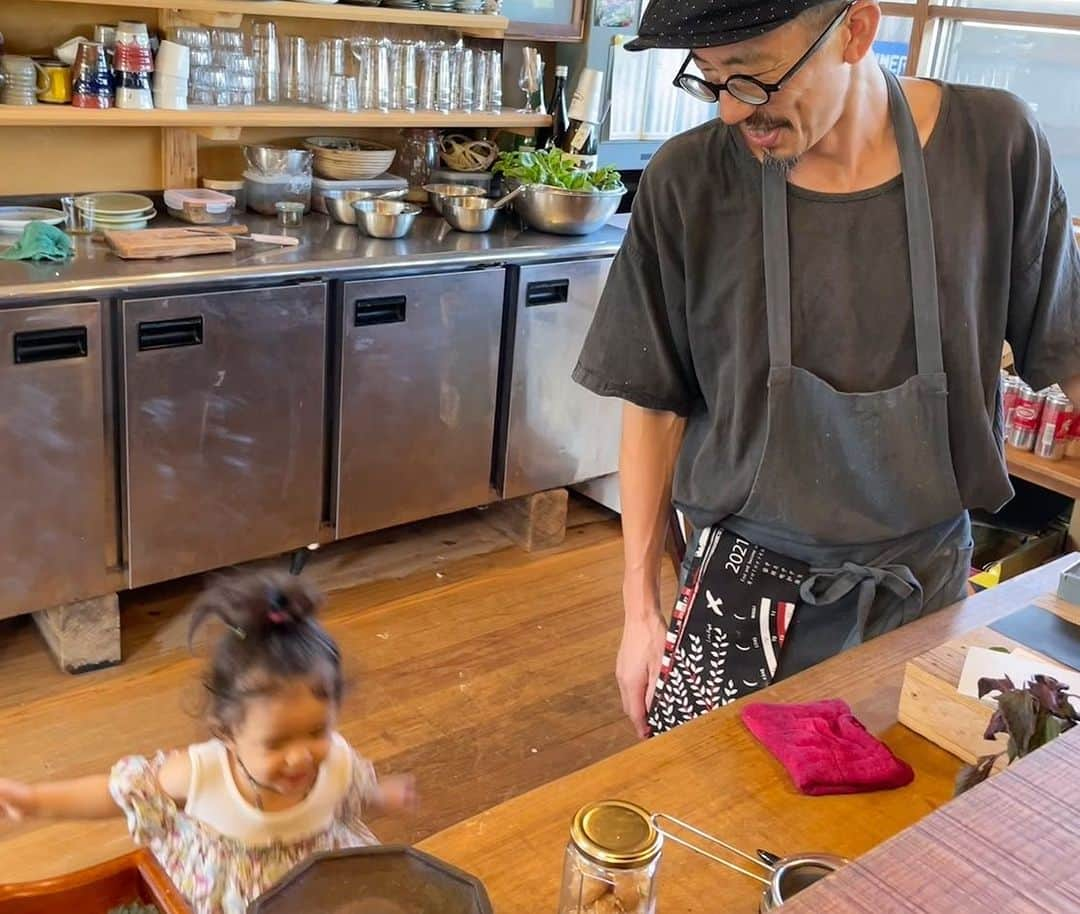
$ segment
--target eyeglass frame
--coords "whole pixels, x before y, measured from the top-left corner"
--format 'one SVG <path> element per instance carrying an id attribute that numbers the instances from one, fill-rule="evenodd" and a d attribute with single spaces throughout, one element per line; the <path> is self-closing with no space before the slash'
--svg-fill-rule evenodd
<path id="1" fill-rule="evenodd" d="M 685 72 L 687 67 L 694 58 L 694 49 L 689 52 L 673 81 L 673 86 L 686 92 L 699 101 L 707 101 L 684 86 L 684 81 L 691 81 L 709 90 L 713 96 L 712 103 L 718 103 L 722 92 L 727 91 L 738 101 L 757 107 L 767 104 L 773 94 L 781 90 L 788 81 L 797 74 L 810 59 L 823 45 L 844 20 L 856 1 L 850 0 L 837 14 L 826 28 L 799 59 L 775 83 L 765 83 L 752 76 L 741 74 L 736 74 L 730 77 L 723 83 L 715 83 Z M 728 87 L 732 81 L 740 81 L 750 83 L 762 91 L 766 97 L 760 101 L 752 101 L 742 98 L 731 91 Z"/>

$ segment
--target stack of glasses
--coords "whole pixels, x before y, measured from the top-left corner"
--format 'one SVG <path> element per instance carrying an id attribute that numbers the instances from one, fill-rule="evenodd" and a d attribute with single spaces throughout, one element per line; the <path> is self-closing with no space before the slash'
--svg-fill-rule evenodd
<path id="1" fill-rule="evenodd" d="M 151 74 L 154 68 L 149 33 L 145 22 L 122 21 L 117 25 L 113 60 L 114 82 L 117 108 L 148 110 L 154 107 L 151 89 Z"/>
<path id="2" fill-rule="evenodd" d="M 297 35 L 279 36 L 275 22 L 256 20 L 247 38 L 239 30 L 182 27 L 171 30 L 170 41 L 190 47 L 190 103 L 205 105 L 291 104 L 320 106 L 335 112 L 383 111 L 498 112 L 502 105 L 502 72 L 500 52 L 468 49 L 459 42 L 453 44 L 338 37 L 312 41 Z"/>
<path id="3" fill-rule="evenodd" d="M 250 106 L 256 104 L 256 58 L 247 53 L 244 34 L 240 30 L 223 28 L 177 27 L 170 32 L 170 41 L 189 48 L 190 68 L 188 98 L 191 104 L 225 106 Z"/>

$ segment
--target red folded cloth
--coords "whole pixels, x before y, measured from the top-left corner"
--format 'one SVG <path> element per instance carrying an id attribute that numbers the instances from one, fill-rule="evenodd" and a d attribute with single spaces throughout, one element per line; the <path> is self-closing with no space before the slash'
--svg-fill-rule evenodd
<path id="1" fill-rule="evenodd" d="M 809 795 L 849 794 L 906 787 L 915 777 L 912 768 L 893 754 L 890 749 L 870 734 L 854 716 L 846 703 L 840 700 L 827 700 L 807 704 L 791 705 L 752 704 L 742 709 L 741 716 L 746 726 L 786 769 L 800 792 Z"/>

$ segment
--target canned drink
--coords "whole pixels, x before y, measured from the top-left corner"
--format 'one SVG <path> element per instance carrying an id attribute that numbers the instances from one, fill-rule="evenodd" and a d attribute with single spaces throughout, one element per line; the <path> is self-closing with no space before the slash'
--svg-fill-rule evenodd
<path id="1" fill-rule="evenodd" d="M 1027 385 L 1022 382 L 1019 397 L 1013 411 L 1012 429 L 1009 435 L 1009 444 L 1018 449 L 1028 451 L 1033 450 L 1039 433 L 1041 416 L 1046 397 L 1046 391 L 1035 392 Z"/>
<path id="2" fill-rule="evenodd" d="M 1002 373 L 1002 387 L 1004 430 L 1006 440 L 1008 440 L 1012 429 L 1013 419 L 1013 413 L 1018 403 L 1023 383 L 1017 376 Z"/>
<path id="3" fill-rule="evenodd" d="M 1039 434 L 1035 446 L 1035 454 L 1043 459 L 1054 460 L 1064 459 L 1068 438 L 1072 430 L 1074 414 L 1072 403 L 1062 394 L 1052 393 L 1047 397 L 1043 410 Z"/>
<path id="4" fill-rule="evenodd" d="M 1080 458 L 1080 411 L 1074 405 L 1074 411 L 1069 433 L 1066 443 L 1066 449 L 1065 456 L 1068 458 Z"/>

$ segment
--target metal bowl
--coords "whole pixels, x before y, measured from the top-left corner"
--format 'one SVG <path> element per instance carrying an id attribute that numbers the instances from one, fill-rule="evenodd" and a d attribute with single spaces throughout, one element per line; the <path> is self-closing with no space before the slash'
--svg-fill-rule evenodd
<path id="1" fill-rule="evenodd" d="M 430 201 L 437 212 L 442 216 L 444 202 L 449 198 L 476 197 L 485 197 L 485 190 L 475 185 L 441 183 L 424 185 L 423 189 L 429 196 Z"/>
<path id="2" fill-rule="evenodd" d="M 378 199 L 397 199 L 405 195 L 405 190 L 399 190 L 384 192 L 379 192 L 356 190 L 329 190 L 323 192 L 323 196 L 326 210 L 335 222 L 347 225 L 357 225 L 357 220 L 353 205 L 356 201 Z"/>
<path id="3" fill-rule="evenodd" d="M 443 217 L 456 231 L 480 233 L 491 230 L 500 211 L 494 207 L 498 201 L 484 197 L 447 198 L 443 203 Z"/>
<path id="4" fill-rule="evenodd" d="M 244 156 L 249 166 L 260 174 L 268 176 L 310 174 L 312 165 L 313 155 L 310 150 L 258 145 L 249 145 L 244 147 Z"/>
<path id="5" fill-rule="evenodd" d="M 378 239 L 396 239 L 404 237 L 410 230 L 421 210 L 418 206 L 400 201 L 371 199 L 357 201 L 353 203 L 358 228 L 365 234 Z"/>
<path id="6" fill-rule="evenodd" d="M 539 184 L 528 185 L 515 202 L 515 207 L 528 226 L 539 231 L 562 235 L 587 235 L 603 227 L 616 212 L 626 191 L 625 187 L 614 190 L 589 192 L 570 191 Z"/>

